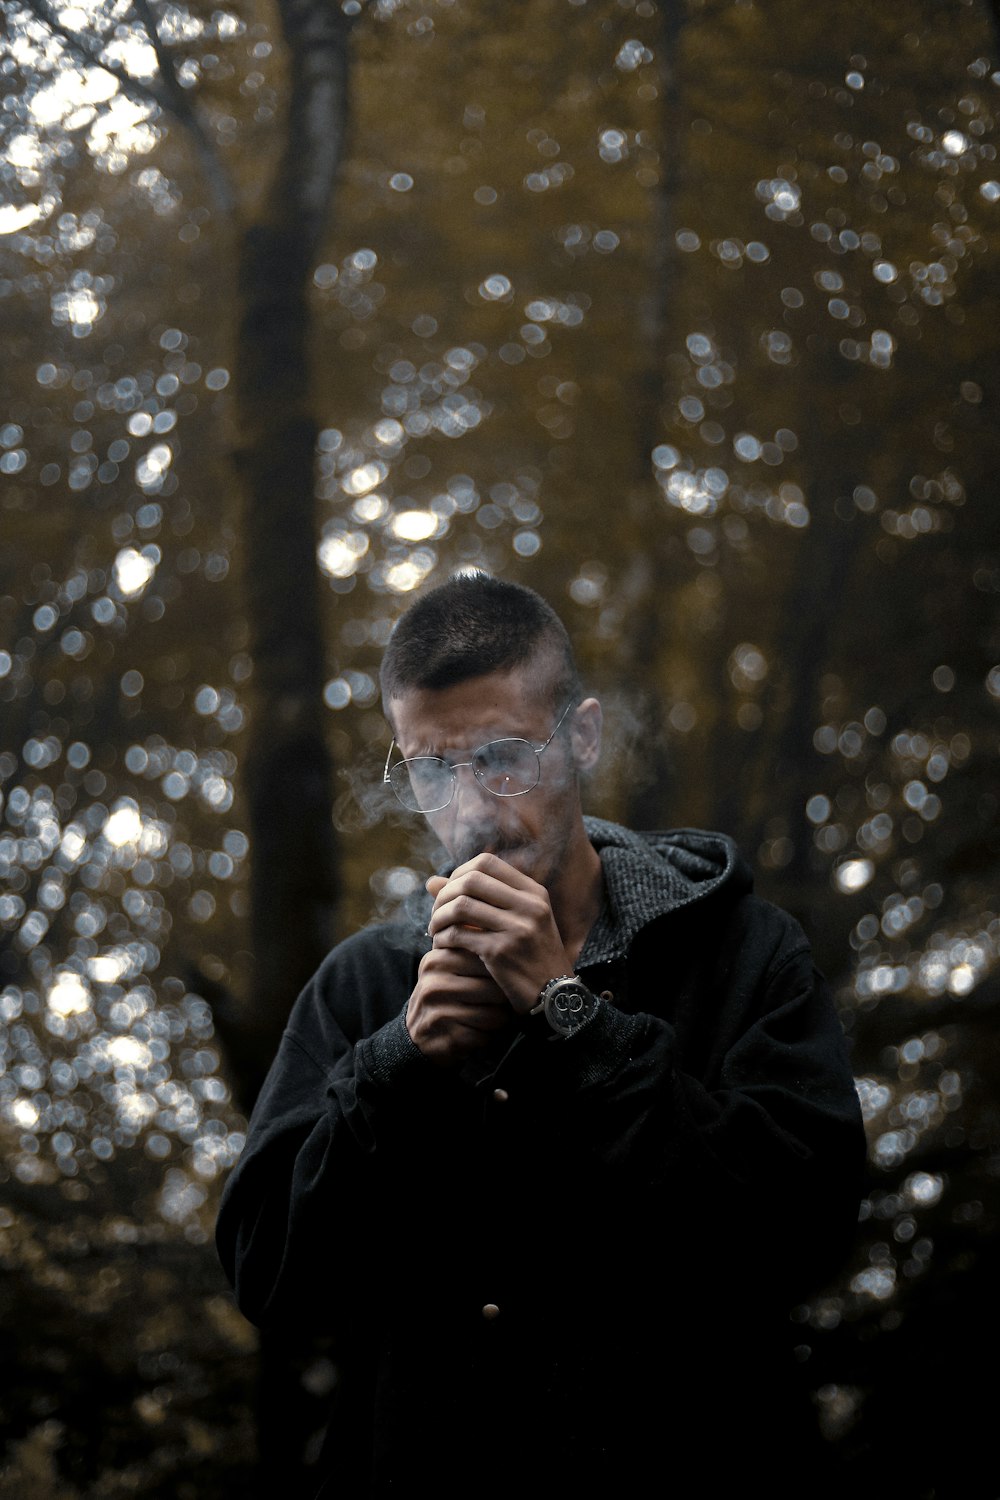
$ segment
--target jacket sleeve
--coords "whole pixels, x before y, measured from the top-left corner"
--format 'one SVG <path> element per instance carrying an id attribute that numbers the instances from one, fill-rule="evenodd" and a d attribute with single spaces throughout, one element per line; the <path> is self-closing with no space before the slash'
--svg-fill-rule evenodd
<path id="1" fill-rule="evenodd" d="M 575 1037 L 527 1046 L 522 1061 L 525 1089 L 536 1115 L 528 1134 L 569 1138 L 591 1181 L 605 1181 L 612 1203 L 633 1216 L 647 1202 L 650 1221 L 666 1213 L 705 1241 L 739 1245 L 741 1254 L 797 1292 L 835 1270 L 855 1233 L 865 1154 L 864 1133 L 844 1038 L 827 985 L 816 970 L 805 938 L 790 919 L 770 908 L 775 940 L 759 965 L 728 983 L 695 983 L 689 1011 L 671 1006 L 670 985 L 682 988 L 682 977 L 661 960 L 659 984 L 648 984 L 650 1008 L 628 1013 L 607 1002 Z M 710 1018 L 698 1028 L 698 1007 Z"/>
<path id="2" fill-rule="evenodd" d="M 270 1324 L 307 1305 L 314 1326 L 327 1333 L 350 1321 L 356 1301 L 377 1277 L 376 1260 L 386 1252 L 383 1204 L 380 1200 L 384 1160 L 394 1156 L 393 1142 L 407 1139 L 418 1120 L 424 1135 L 433 1132 L 442 1103 L 442 1081 L 409 1038 L 401 1014 L 411 986 L 402 955 L 383 954 L 380 961 L 352 941 L 334 952 L 299 997 L 251 1118 L 245 1148 L 225 1186 L 215 1231 L 219 1254 L 244 1315 L 259 1324 Z M 365 1036 L 373 1012 L 396 1006 L 398 1014 Z"/>

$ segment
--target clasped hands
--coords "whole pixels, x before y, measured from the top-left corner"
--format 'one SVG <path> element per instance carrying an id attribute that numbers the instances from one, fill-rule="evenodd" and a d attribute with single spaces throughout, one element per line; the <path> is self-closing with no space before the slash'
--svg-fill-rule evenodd
<path id="1" fill-rule="evenodd" d="M 487 1045 L 494 1035 L 534 1007 L 541 987 L 551 978 L 572 971 L 572 963 L 561 938 L 546 889 L 496 855 L 483 853 L 457 867 L 450 876 L 431 876 L 425 886 L 435 900 L 428 928 L 433 946 L 420 962 L 417 982 L 407 1006 L 406 1023 L 411 1039 L 431 1061 L 451 1067 Z"/>

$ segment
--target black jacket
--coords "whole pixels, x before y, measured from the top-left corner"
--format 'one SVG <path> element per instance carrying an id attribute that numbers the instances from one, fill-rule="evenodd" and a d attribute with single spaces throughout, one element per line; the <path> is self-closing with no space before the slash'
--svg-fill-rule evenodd
<path id="1" fill-rule="evenodd" d="M 327 1447 L 332 1495 L 409 1495 L 428 1483 L 437 1496 L 654 1494 L 685 1455 L 718 1484 L 775 1476 L 774 1456 L 790 1447 L 782 1333 L 788 1305 L 842 1258 L 856 1219 L 864 1136 L 842 1034 L 801 930 L 787 914 L 753 896 L 747 869 L 724 836 L 694 831 L 641 835 L 588 818 L 605 876 L 606 902 L 578 960 L 578 973 L 606 1002 L 579 1035 L 553 1041 L 542 1017 L 525 1019 L 489 1062 L 455 1075 L 429 1065 L 410 1040 L 401 1017 L 427 943 L 422 921 L 366 929 L 334 949 L 299 999 L 251 1122 L 247 1146 L 227 1185 L 218 1222 L 218 1247 L 244 1313 L 259 1325 L 289 1320 L 335 1334 L 343 1377 Z"/>

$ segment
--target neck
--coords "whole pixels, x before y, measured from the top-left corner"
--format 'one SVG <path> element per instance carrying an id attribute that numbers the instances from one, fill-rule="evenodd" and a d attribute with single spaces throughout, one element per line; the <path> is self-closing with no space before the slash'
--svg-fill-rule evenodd
<path id="1" fill-rule="evenodd" d="M 575 961 L 600 910 L 603 897 L 603 878 L 600 858 L 590 841 L 581 820 L 565 853 L 556 879 L 549 890 L 554 917 L 567 952 Z"/>

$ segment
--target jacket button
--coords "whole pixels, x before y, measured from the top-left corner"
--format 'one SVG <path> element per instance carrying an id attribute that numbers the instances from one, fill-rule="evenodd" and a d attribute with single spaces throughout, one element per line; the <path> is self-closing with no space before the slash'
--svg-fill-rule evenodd
<path id="1" fill-rule="evenodd" d="M 499 1315 L 500 1311 L 499 1306 L 493 1303 L 486 1303 L 482 1309 L 482 1314 L 483 1318 L 489 1321 L 495 1320 Z"/>
<path id="2" fill-rule="evenodd" d="M 493 1092 L 493 1098 L 496 1103 L 504 1103 L 508 1101 L 509 1095 L 505 1089 L 501 1088 L 496 1088 Z"/>
<path id="3" fill-rule="evenodd" d="M 601 992 L 600 997 L 603 1001 L 612 1002 L 614 998 L 613 992 L 606 989 Z"/>

